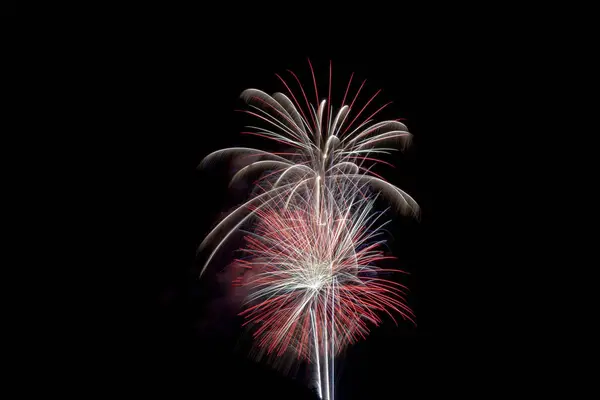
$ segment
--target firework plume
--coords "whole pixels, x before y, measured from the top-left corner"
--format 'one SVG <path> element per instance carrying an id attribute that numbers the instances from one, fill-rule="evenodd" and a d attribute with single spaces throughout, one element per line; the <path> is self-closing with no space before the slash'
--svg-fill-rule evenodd
<path id="1" fill-rule="evenodd" d="M 388 258 L 380 248 L 384 244 L 382 228 L 388 223 L 381 221 L 383 213 L 375 213 L 372 208 L 374 199 L 360 195 L 358 189 L 354 195 L 327 202 L 316 210 L 313 202 L 305 200 L 285 206 L 272 201 L 271 206 L 256 210 L 257 224 L 246 236 L 246 247 L 242 250 L 245 256 L 234 263 L 242 269 L 258 269 L 257 273 L 244 284 L 250 288 L 243 315 L 247 324 L 253 325 L 255 342 L 263 354 L 281 356 L 289 352 L 317 366 L 315 382 L 321 398 L 333 398 L 333 358 L 349 344 L 367 336 L 370 324 L 378 325 L 381 321 L 380 313 L 387 314 L 394 320 L 393 311 L 403 318 L 414 322 L 412 312 L 405 304 L 405 286 L 382 277 L 390 273 L 403 271 L 376 268 L 375 262 Z"/>
<path id="2" fill-rule="evenodd" d="M 410 135 L 405 125 L 397 120 L 375 122 L 373 118 L 390 103 L 365 113 L 379 91 L 362 106 L 355 105 L 365 82 L 349 97 L 353 74 L 349 80 L 342 102 L 338 108 L 331 106 L 331 63 L 329 71 L 328 98 L 320 101 L 313 69 L 309 62 L 313 77 L 315 102 L 311 103 L 297 76 L 289 71 L 299 90 L 295 93 L 288 82 L 278 75 L 288 94 L 276 93 L 271 96 L 257 89 L 247 89 L 241 96 L 250 107 L 245 112 L 253 116 L 259 125 L 248 126 L 244 133 L 277 142 L 288 149 L 281 152 L 270 152 L 258 149 L 237 147 L 220 150 L 209 154 L 200 165 L 204 166 L 226 157 L 234 157 L 243 166 L 233 177 L 231 183 L 259 174 L 251 198 L 224 217 L 206 237 L 199 250 L 211 245 L 212 250 L 201 270 L 202 275 L 216 253 L 235 231 L 246 228 L 244 254 L 233 263 L 242 270 L 253 270 L 251 279 L 238 278 L 233 284 L 247 286 L 249 294 L 242 314 L 252 328 L 256 346 L 268 355 L 281 356 L 290 352 L 316 366 L 315 381 L 320 398 L 334 399 L 334 357 L 348 345 L 367 335 L 371 324 L 379 325 L 382 314 L 396 315 L 414 322 L 414 315 L 405 302 L 405 287 L 384 277 L 394 271 L 377 268 L 375 262 L 388 258 L 382 250 L 382 214 L 373 210 L 376 196 L 386 198 L 399 212 L 417 214 L 418 206 L 411 196 L 373 172 L 374 164 L 387 163 L 379 158 L 409 143 Z"/>
<path id="3" fill-rule="evenodd" d="M 365 184 L 391 201 L 400 212 L 418 214 L 418 205 L 410 195 L 386 181 L 372 170 L 376 163 L 390 164 L 378 158 L 397 150 L 393 145 L 406 145 L 411 136 L 405 125 L 397 120 L 376 122 L 372 119 L 390 103 L 384 104 L 361 121 L 364 112 L 380 91 L 376 92 L 362 107 L 354 106 L 365 82 L 360 85 L 349 105 L 345 104 L 352 82 L 351 76 L 341 105 L 337 111 L 329 104 L 330 95 L 319 103 L 315 84 L 316 104 L 311 104 L 296 75 L 288 71 L 298 84 L 302 97 L 296 96 L 286 81 L 278 74 L 290 97 L 279 92 L 271 96 L 257 89 L 246 89 L 241 96 L 249 105 L 250 110 L 243 110 L 265 126 L 249 126 L 246 133 L 286 145 L 291 150 L 286 152 L 268 152 L 260 149 L 235 147 L 219 150 L 209 154 L 200 165 L 205 166 L 225 157 L 235 157 L 246 164 L 232 177 L 231 184 L 253 173 L 264 172 L 260 185 L 264 190 L 231 212 L 209 233 L 201 244 L 200 251 L 213 242 L 214 247 L 202 269 L 202 274 L 216 253 L 230 236 L 248 220 L 254 217 L 256 210 L 268 205 L 271 200 L 285 197 L 289 203 L 297 194 L 314 188 L 314 201 L 318 202 L 343 188 L 352 188 Z M 301 103 L 298 98 L 304 99 L 305 103 Z M 331 89 L 331 68 L 330 64 L 330 85 Z"/>

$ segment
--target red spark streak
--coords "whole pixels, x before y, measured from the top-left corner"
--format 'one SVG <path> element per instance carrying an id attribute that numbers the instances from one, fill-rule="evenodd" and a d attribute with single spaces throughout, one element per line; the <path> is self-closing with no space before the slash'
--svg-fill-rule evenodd
<path id="1" fill-rule="evenodd" d="M 317 130 L 316 120 L 315 119 L 313 113 L 311 113 L 310 106 L 306 94 L 302 85 L 299 79 L 293 71 L 289 70 L 288 70 L 293 76 L 296 80 L 300 88 L 307 105 L 307 108 L 312 120 L 314 125 L 314 129 Z M 308 121 L 305 116 L 306 121 L 307 120 L 308 123 Z"/>
<path id="2" fill-rule="evenodd" d="M 302 115 L 307 124 L 308 124 L 308 119 L 305 114 L 302 108 L 294 95 L 294 94 L 285 81 L 279 74 L 275 74 L 282 82 L 292 97 L 298 109 Z M 307 106 L 310 108 L 308 104 L 308 99 L 307 101 L 305 94 L 304 97 L 307 103 Z M 313 124 L 315 123 L 314 120 L 314 116 L 313 118 L 311 113 L 311 117 L 313 120 Z M 295 76 L 294 72 L 287 70 L 291 73 Z M 296 80 L 297 78 L 299 85 L 300 83 L 297 77 L 296 76 Z M 304 95 L 304 91 L 302 90 L 302 91 Z M 310 110 L 309 108 L 309 112 L 310 114 Z"/>
<path id="3" fill-rule="evenodd" d="M 366 157 L 362 156 L 348 156 L 348 158 L 353 158 L 371 161 L 373 161 L 377 163 L 381 163 L 389 166 L 393 168 L 395 168 L 396 167 L 392 164 L 388 162 L 375 158 Z"/>
<path id="4" fill-rule="evenodd" d="M 309 58 L 308 61 L 312 76 L 315 90 L 316 104 L 317 108 L 319 104 L 319 99 L 317 85 L 315 76 L 314 71 Z"/>
<path id="5" fill-rule="evenodd" d="M 327 124 L 326 126 L 328 127 L 330 123 L 331 101 L 331 94 L 332 74 L 332 62 L 330 59 L 329 72 L 329 84 L 328 99 L 327 103 L 328 107 L 326 118 L 327 116 Z"/>
<path id="6" fill-rule="evenodd" d="M 341 104 L 343 108 L 346 98 L 348 92 L 353 78 L 354 72 L 353 72 L 350 77 L 345 93 Z"/>
<path id="7" fill-rule="evenodd" d="M 353 124 L 359 117 L 365 109 L 371 102 L 381 91 L 381 89 L 377 91 L 371 98 L 363 107 L 360 111 L 354 118 L 346 128 L 343 133 L 344 134 Z"/>

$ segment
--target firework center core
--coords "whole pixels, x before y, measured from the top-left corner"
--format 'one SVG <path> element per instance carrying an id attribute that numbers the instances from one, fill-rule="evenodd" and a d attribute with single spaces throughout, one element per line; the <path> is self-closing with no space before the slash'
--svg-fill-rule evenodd
<path id="1" fill-rule="evenodd" d="M 321 263 L 313 263 L 309 264 L 309 268 L 306 269 L 307 276 L 306 283 L 306 287 L 315 290 L 320 290 L 325 286 L 329 286 L 333 278 L 332 267 L 332 262 L 323 262 Z"/>

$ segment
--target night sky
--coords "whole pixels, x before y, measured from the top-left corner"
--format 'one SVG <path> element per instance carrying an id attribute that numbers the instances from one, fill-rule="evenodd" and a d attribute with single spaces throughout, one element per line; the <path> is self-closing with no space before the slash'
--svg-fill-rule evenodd
<path id="1" fill-rule="evenodd" d="M 118 262 L 129 279 L 121 286 L 127 301 L 121 304 L 112 333 L 123 347 L 119 363 L 136 372 L 136 382 L 150 391 L 159 386 L 172 391 L 186 390 L 186 397 L 205 398 L 309 399 L 317 397 L 303 387 L 302 372 L 293 380 L 247 358 L 248 340 L 241 329 L 235 302 L 228 299 L 225 268 L 232 253 L 220 254 L 200 281 L 198 275 L 202 257 L 196 257 L 196 247 L 222 214 L 240 199 L 226 189 L 232 169 L 225 163 L 206 172 L 195 169 L 204 156 L 217 149 L 242 144 L 261 144 L 238 133 L 252 120 L 234 111 L 244 107 L 238 95 L 250 86 L 271 93 L 284 90 L 274 73 L 284 74 L 288 67 L 299 75 L 311 95 L 312 83 L 306 57 L 312 60 L 322 94 L 326 92 L 329 60 L 333 61 L 333 104 L 340 101 L 351 72 L 355 73 L 354 81 L 367 80 L 360 99 L 364 102 L 380 88 L 377 106 L 394 101 L 379 118 L 403 118 L 414 138 L 412 148 L 389 159 L 397 168 L 382 167 L 378 172 L 413 196 L 423 209 L 420 222 L 392 216 L 390 247 L 400 266 L 411 274 L 402 281 L 412 289 L 407 301 L 417 315 L 417 327 L 401 321 L 397 328 L 391 320 L 373 330 L 367 339 L 349 348 L 338 362 L 336 399 L 422 398 L 441 387 L 451 389 L 479 379 L 478 362 L 486 345 L 485 326 L 474 315 L 485 315 L 481 285 L 484 265 L 496 262 L 485 250 L 489 245 L 482 228 L 494 218 L 478 199 L 488 195 L 489 186 L 476 170 L 485 157 L 476 150 L 480 142 L 472 132 L 484 128 L 478 93 L 485 90 L 486 79 L 474 82 L 471 75 L 481 65 L 452 41 L 421 45 L 418 34 L 393 34 L 373 42 L 348 40 L 336 46 L 314 37 L 288 38 L 286 45 L 272 43 L 266 33 L 262 41 L 249 38 L 247 28 L 240 26 L 224 29 L 231 37 L 214 40 L 206 27 L 191 38 L 187 32 L 134 33 L 122 42 L 116 55 L 106 63 L 106 70 L 120 82 L 116 103 L 107 107 L 111 113 L 126 116 L 116 133 L 107 133 L 127 168 L 116 172 L 115 184 L 122 220 L 117 233 L 130 256 Z"/>

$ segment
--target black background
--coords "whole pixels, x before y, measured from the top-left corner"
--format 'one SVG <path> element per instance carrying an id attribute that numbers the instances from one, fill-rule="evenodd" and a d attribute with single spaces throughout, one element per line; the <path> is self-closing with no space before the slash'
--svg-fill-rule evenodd
<path id="1" fill-rule="evenodd" d="M 372 36 L 345 36 L 336 42 L 318 34 L 283 35 L 280 27 L 265 28 L 239 23 L 219 27 L 182 30 L 168 28 L 128 33 L 109 53 L 111 57 L 99 59 L 98 88 L 104 99 L 101 114 L 105 116 L 98 139 L 112 154 L 106 162 L 113 176 L 107 178 L 110 194 L 98 194 L 112 234 L 108 240 L 123 252 L 106 257 L 111 272 L 105 274 L 119 289 L 105 293 L 100 302 L 112 306 L 101 347 L 115 351 L 113 374 L 117 380 L 151 392 L 163 388 L 206 398 L 245 396 L 260 398 L 312 398 L 303 380 L 286 377 L 248 359 L 234 307 L 227 301 L 218 272 L 228 257 L 220 257 L 202 279 L 198 280 L 200 260 L 194 252 L 204 236 L 233 201 L 227 190 L 228 165 L 208 171 L 196 171 L 197 164 L 211 151 L 240 143 L 243 125 L 249 121 L 234 110 L 244 107 L 238 95 L 249 86 L 271 93 L 284 90 L 275 75 L 289 68 L 300 75 L 310 97 L 312 93 L 307 57 L 313 62 L 323 97 L 326 92 L 329 59 L 333 61 L 334 99 L 339 101 L 351 72 L 367 82 L 360 100 L 382 88 L 378 106 L 390 100 L 394 102 L 380 118 L 403 118 L 414 137 L 414 147 L 391 160 L 398 168 L 381 170 L 389 180 L 413 195 L 423 209 L 420 222 L 397 218 L 392 227 L 392 248 L 402 267 L 411 273 L 409 303 L 417 314 L 417 325 L 385 323 L 364 341 L 348 349 L 338 366 L 337 399 L 420 398 L 443 388 L 447 393 L 477 391 L 491 377 L 495 356 L 505 344 L 497 339 L 500 322 L 488 288 L 501 286 L 502 277 L 491 276 L 502 264 L 492 227 L 507 214 L 493 192 L 499 174 L 491 167 L 496 153 L 489 114 L 498 101 L 491 94 L 506 80 L 489 72 L 503 62 L 494 55 L 463 44 L 458 37 L 428 36 L 426 28 L 384 31 Z"/>

